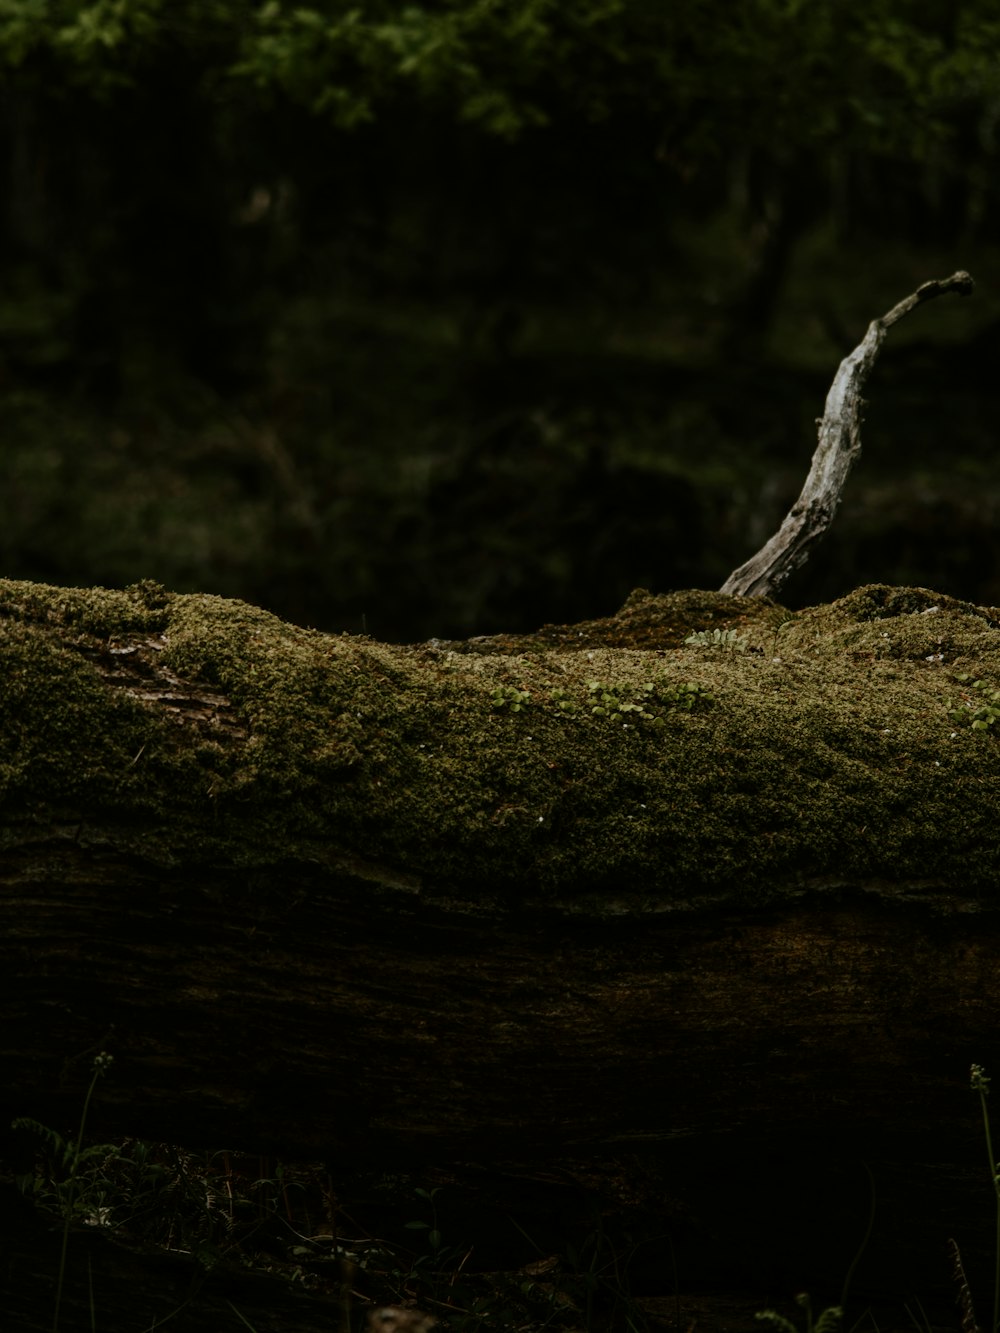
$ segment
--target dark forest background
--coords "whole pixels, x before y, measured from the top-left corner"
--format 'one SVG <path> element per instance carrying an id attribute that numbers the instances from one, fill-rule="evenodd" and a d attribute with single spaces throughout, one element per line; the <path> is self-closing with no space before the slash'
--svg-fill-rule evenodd
<path id="1" fill-rule="evenodd" d="M 979 283 L 974 300 L 936 303 L 893 331 L 871 381 L 863 453 L 832 536 L 786 591 L 790 605 L 827 599 L 865 581 L 917 583 L 989 604 L 1000 603 L 1000 490 L 997 441 L 1000 339 L 1000 21 L 994 3 L 766 0 L 427 0 L 298 5 L 220 0 L 1 0 L 0 18 L 0 573 L 12 578 L 116 586 L 151 577 L 174 589 L 243 597 L 300 623 L 400 640 L 523 629 L 613 612 L 632 588 L 715 587 L 770 534 L 803 482 L 830 378 L 871 320 L 924 281 L 966 267 Z"/>

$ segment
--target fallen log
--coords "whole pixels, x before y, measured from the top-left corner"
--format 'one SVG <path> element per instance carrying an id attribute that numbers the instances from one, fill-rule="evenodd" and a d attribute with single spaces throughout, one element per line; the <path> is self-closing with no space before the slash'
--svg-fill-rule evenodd
<path id="1" fill-rule="evenodd" d="M 98 1050 L 116 1057 L 92 1104 L 93 1132 L 330 1158 L 345 1153 L 409 1160 L 629 1148 L 714 1131 L 815 1127 L 817 1115 L 852 1130 L 953 1126 L 972 1059 L 990 1065 L 1000 988 L 999 839 L 991 794 L 1000 776 L 990 689 L 998 685 L 999 613 L 919 589 L 864 588 L 831 605 L 792 613 L 767 600 L 708 593 L 633 594 L 616 617 L 524 636 L 400 647 L 299 629 L 245 604 L 139 585 L 120 593 L 0 582 L 0 960 L 5 980 L 0 1113 L 74 1124 Z"/>

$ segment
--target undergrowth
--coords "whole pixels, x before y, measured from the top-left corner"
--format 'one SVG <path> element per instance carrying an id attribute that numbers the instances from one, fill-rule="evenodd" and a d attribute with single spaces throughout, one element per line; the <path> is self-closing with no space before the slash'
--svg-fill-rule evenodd
<path id="1" fill-rule="evenodd" d="M 508 1219 L 537 1257 L 511 1272 L 481 1271 L 472 1244 L 446 1234 L 438 1214 L 440 1187 L 426 1187 L 409 1176 L 384 1176 L 378 1186 L 397 1207 L 412 1214 L 400 1227 L 414 1243 L 367 1231 L 341 1205 L 330 1170 L 317 1164 L 288 1167 L 259 1158 L 227 1152 L 191 1153 L 170 1145 L 131 1139 L 85 1146 L 86 1124 L 95 1088 L 112 1064 L 103 1051 L 95 1060 L 75 1138 L 22 1116 L 12 1126 L 37 1140 L 34 1168 L 10 1179 L 39 1212 L 61 1220 L 61 1243 L 53 1297 L 52 1333 L 65 1333 L 66 1288 L 75 1231 L 84 1226 L 106 1232 L 123 1245 L 185 1253 L 198 1275 L 186 1304 L 196 1300 L 203 1281 L 219 1266 L 249 1267 L 281 1276 L 291 1287 L 332 1302 L 331 1318 L 342 1333 L 365 1326 L 372 1333 L 381 1327 L 376 1314 L 388 1307 L 420 1316 L 397 1333 L 427 1333 L 436 1323 L 453 1333 L 646 1333 L 665 1327 L 662 1315 L 653 1319 L 633 1292 L 629 1272 L 636 1246 L 607 1234 L 601 1209 L 594 1206 L 589 1227 L 551 1254 L 513 1216 Z M 865 1234 L 844 1279 L 840 1300 L 814 1315 L 809 1294 L 795 1296 L 798 1316 L 762 1309 L 755 1318 L 780 1333 L 842 1333 L 852 1277 L 872 1234 L 876 1208 L 875 1184 L 869 1170 L 870 1210 Z M 989 1079 L 981 1066 L 971 1065 L 971 1088 L 979 1096 L 992 1186 L 996 1197 L 991 1333 L 1000 1333 L 1000 1165 L 994 1155 L 988 1105 Z M 947 1252 L 956 1286 L 960 1333 L 982 1333 L 957 1241 L 948 1239 Z M 669 1333 L 716 1333 L 683 1318 L 675 1271 L 676 1309 Z M 917 1313 L 905 1307 L 917 1333 L 933 1333 L 918 1301 Z M 881 1333 L 873 1315 L 866 1311 L 848 1329 Z M 235 1329 L 255 1328 L 243 1312 L 227 1300 Z M 100 1329 L 100 1313 L 90 1295 L 89 1324 L 93 1333 Z"/>
<path id="2" fill-rule="evenodd" d="M 405 1333 L 427 1333 L 435 1322 L 453 1331 L 606 1329 L 615 1333 L 647 1333 L 647 1321 L 632 1298 L 628 1281 L 628 1258 L 604 1232 L 599 1214 L 581 1241 L 567 1241 L 561 1254 L 544 1253 L 513 1218 L 512 1225 L 538 1257 L 513 1272 L 485 1271 L 473 1263 L 474 1247 L 444 1235 L 437 1216 L 438 1189 L 414 1184 L 411 1177 L 387 1175 L 374 1181 L 373 1192 L 391 1201 L 396 1214 L 411 1216 L 398 1227 L 413 1243 L 367 1231 L 341 1206 L 331 1173 L 318 1163 L 286 1167 L 262 1158 L 228 1152 L 194 1153 L 172 1145 L 131 1139 L 85 1145 L 86 1121 L 95 1087 L 112 1063 L 103 1052 L 95 1061 L 76 1137 L 69 1137 L 29 1117 L 18 1117 L 11 1126 L 36 1141 L 33 1167 L 13 1177 L 13 1183 L 38 1212 L 61 1220 L 62 1243 L 53 1301 L 52 1333 L 79 1326 L 66 1316 L 65 1293 L 75 1234 L 83 1227 L 100 1230 L 123 1246 L 187 1255 L 193 1267 L 192 1301 L 213 1271 L 248 1267 L 282 1277 L 293 1289 L 336 1303 L 335 1324 L 342 1330 L 381 1327 L 370 1316 L 383 1307 L 426 1312 L 425 1326 Z M 229 1302 L 234 1329 L 253 1328 L 245 1313 Z M 100 1328 L 100 1311 L 91 1304 L 89 1324 L 94 1333 Z"/>
<path id="3" fill-rule="evenodd" d="M 990 1177 L 996 1200 L 994 1248 L 994 1274 L 992 1320 L 989 1326 L 990 1333 L 1000 1333 L 1000 1165 L 993 1152 L 991 1125 L 987 1101 L 990 1080 L 982 1066 L 974 1063 L 970 1069 L 971 1090 L 979 1095 Z M 840 1333 L 844 1316 L 847 1294 L 854 1271 L 871 1235 L 875 1209 L 874 1183 L 869 1172 L 872 1189 L 872 1206 L 868 1228 L 861 1246 L 853 1261 L 846 1277 L 840 1303 L 827 1308 L 813 1321 L 810 1295 L 801 1292 L 795 1299 L 804 1314 L 803 1333 Z M 973 1298 L 956 1239 L 948 1238 L 947 1251 L 956 1288 L 956 1304 L 959 1310 L 961 1333 L 983 1333 L 975 1313 Z M 791 1320 L 769 1308 L 756 1314 L 757 1320 L 770 1325 L 781 1333 L 801 1333 Z M 910 1317 L 918 1333 L 932 1333 L 925 1315 L 918 1318 L 910 1312 Z"/>

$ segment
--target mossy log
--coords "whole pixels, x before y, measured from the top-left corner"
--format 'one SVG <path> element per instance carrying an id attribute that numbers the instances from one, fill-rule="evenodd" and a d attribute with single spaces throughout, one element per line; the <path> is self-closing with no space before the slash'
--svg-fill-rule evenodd
<path id="1" fill-rule="evenodd" d="M 1000 752 L 986 693 L 966 677 L 1000 685 L 1000 614 L 920 589 L 864 588 L 833 604 L 792 613 L 766 600 L 702 592 L 634 593 L 616 617 L 521 637 L 397 646 L 296 628 L 242 602 L 170 594 L 148 582 L 118 593 L 0 582 L 0 953 L 4 993 L 2 1112 L 73 1125 L 99 1050 L 116 1057 L 92 1104 L 93 1131 L 294 1154 L 429 1157 L 620 1148 L 717 1130 L 814 1124 L 817 1111 L 845 1126 L 953 1126 L 971 1060 L 995 1065 L 1000 984 L 1000 843 L 995 806 Z"/>

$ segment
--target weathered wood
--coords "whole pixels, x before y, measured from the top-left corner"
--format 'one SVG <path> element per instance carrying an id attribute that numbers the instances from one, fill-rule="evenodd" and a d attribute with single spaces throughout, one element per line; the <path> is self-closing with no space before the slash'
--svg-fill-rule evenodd
<path id="1" fill-rule="evenodd" d="M 298 630 L 246 605 L 140 587 L 121 594 L 0 582 L 0 959 L 5 985 L 0 1112 L 73 1125 L 98 1049 L 117 1057 L 92 1106 L 93 1131 L 320 1156 L 342 1153 L 433 1158 L 651 1144 L 718 1129 L 808 1125 L 820 1105 L 843 1126 L 951 1125 L 972 1059 L 990 1066 L 1000 988 L 1000 845 L 992 799 L 1000 768 L 994 734 L 962 725 L 980 700 L 962 674 L 999 679 L 995 613 L 917 589 L 869 588 L 795 616 L 765 601 L 710 594 L 634 595 L 616 618 L 525 637 L 401 648 Z M 691 631 L 723 626 L 742 636 L 727 646 L 684 645 Z"/>
<path id="2" fill-rule="evenodd" d="M 961 270 L 945 280 L 927 282 L 879 318 L 872 321 L 862 342 L 842 361 L 828 393 L 823 417 L 818 421 L 818 442 L 803 489 L 778 530 L 752 558 L 731 573 L 721 589 L 724 593 L 776 597 L 791 574 L 802 565 L 832 523 L 850 471 L 861 450 L 862 391 L 877 358 L 888 329 L 918 305 L 936 297 L 953 292 L 970 296 L 974 285 L 969 274 Z"/>

